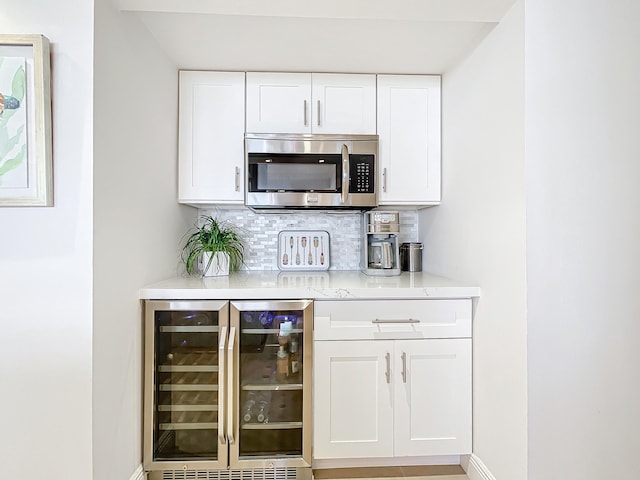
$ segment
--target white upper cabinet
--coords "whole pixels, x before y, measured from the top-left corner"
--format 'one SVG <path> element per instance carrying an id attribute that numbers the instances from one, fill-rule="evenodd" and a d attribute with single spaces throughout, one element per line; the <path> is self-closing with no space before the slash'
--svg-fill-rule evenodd
<path id="1" fill-rule="evenodd" d="M 311 84 L 311 73 L 259 73 L 247 72 L 247 86 L 246 125 L 248 133 L 309 133 L 310 128 Z"/>
<path id="2" fill-rule="evenodd" d="M 379 134 L 379 201 L 381 206 L 426 206 L 440 204 L 441 194 L 441 80 L 439 76 L 423 75 L 393 75 L 322 73 L 180 71 L 179 139 L 179 202 L 193 205 L 216 204 L 244 204 L 244 133 L 305 134 Z"/>
<path id="3" fill-rule="evenodd" d="M 387 75 L 377 75 L 377 122 L 379 138 L 380 205 L 434 205 L 439 203 L 441 198 L 441 80 L 439 76 Z"/>
<path id="4" fill-rule="evenodd" d="M 376 134 L 376 76 L 363 74 L 319 74 L 313 73 L 312 78 L 312 132 L 323 134 Z"/>
<path id="5" fill-rule="evenodd" d="M 222 204 L 244 204 L 243 180 L 244 158 L 245 72 L 209 72 L 181 71 L 179 75 L 179 188 L 178 199 L 180 203 L 193 204 L 217 203 Z"/>
<path id="6" fill-rule="evenodd" d="M 376 134 L 376 76 L 372 74 L 326 74 L 304 73 L 271 73 L 247 72 L 247 91 L 246 127 L 248 133 L 351 134 Z"/>

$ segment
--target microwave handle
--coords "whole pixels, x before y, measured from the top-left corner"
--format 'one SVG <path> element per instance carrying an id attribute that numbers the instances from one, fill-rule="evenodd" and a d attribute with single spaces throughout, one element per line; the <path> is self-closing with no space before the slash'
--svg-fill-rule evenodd
<path id="1" fill-rule="evenodd" d="M 347 202 L 349 190 L 349 181 L 350 175 L 349 168 L 350 170 L 349 159 L 349 153 L 347 145 L 343 143 L 342 148 L 342 187 L 341 200 L 343 204 Z"/>

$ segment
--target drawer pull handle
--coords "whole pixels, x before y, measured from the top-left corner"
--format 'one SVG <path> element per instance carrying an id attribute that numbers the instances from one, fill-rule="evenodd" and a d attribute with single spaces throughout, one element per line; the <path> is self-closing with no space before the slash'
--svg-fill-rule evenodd
<path id="1" fill-rule="evenodd" d="M 386 370 L 385 374 L 386 378 L 386 381 L 389 385 L 390 381 L 390 354 L 391 353 L 387 352 L 385 357 L 386 359 Z"/>
<path id="2" fill-rule="evenodd" d="M 420 319 L 410 319 L 412 318 L 406 319 L 377 319 L 373 320 L 372 321 L 373 324 L 413 324 L 420 323 Z"/>

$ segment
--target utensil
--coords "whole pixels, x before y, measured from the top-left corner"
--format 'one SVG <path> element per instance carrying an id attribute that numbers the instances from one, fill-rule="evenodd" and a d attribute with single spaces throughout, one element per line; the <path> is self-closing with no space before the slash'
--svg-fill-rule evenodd
<path id="1" fill-rule="evenodd" d="M 308 257 L 304 251 L 302 253 L 302 261 L 304 264 L 304 259 L 307 258 L 307 262 L 309 265 L 313 265 L 313 255 L 311 255 L 311 245 L 309 245 L 309 253 Z M 302 246 L 304 247 L 307 243 L 307 237 L 302 237 Z"/>
<path id="2" fill-rule="evenodd" d="M 324 251 L 323 243 L 323 239 L 322 237 L 320 238 L 321 244 L 320 262 L 321 265 L 324 265 L 324 254 L 323 249 Z"/>
<path id="3" fill-rule="evenodd" d="M 290 257 L 293 263 L 293 247 L 294 243 L 293 236 L 291 236 L 290 239 L 289 244 L 290 242 L 290 250 L 291 254 Z"/>
<path id="4" fill-rule="evenodd" d="M 318 259 L 318 255 L 317 251 L 319 244 L 319 240 L 317 236 L 314 236 L 313 241 L 315 252 L 315 256 L 316 260 Z"/>
<path id="5" fill-rule="evenodd" d="M 284 253 L 282 259 L 282 264 L 284 265 L 288 265 L 288 255 L 286 251 L 286 237 L 284 237 Z"/>
<path id="6" fill-rule="evenodd" d="M 305 236 L 304 235 L 301 239 L 301 243 L 303 248 L 302 256 L 302 260 L 304 263 L 304 258 L 306 258 L 306 253 L 307 237 Z"/>
<path id="7" fill-rule="evenodd" d="M 299 237 L 296 237 L 296 265 L 300 265 L 300 261 L 299 244 Z"/>

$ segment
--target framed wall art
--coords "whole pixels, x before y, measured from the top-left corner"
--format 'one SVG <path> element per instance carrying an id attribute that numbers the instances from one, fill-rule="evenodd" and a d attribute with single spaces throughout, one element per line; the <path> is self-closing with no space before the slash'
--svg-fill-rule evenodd
<path id="1" fill-rule="evenodd" d="M 48 39 L 41 35 L 12 35 L 0 34 L 0 206 L 51 206 L 53 202 L 52 169 L 51 107 L 50 76 L 50 52 Z"/>

